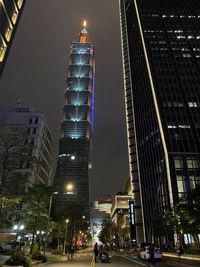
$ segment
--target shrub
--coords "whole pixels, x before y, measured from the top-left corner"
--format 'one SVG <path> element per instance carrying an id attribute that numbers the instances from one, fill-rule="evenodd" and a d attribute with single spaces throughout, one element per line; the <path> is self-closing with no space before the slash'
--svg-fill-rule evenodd
<path id="1" fill-rule="evenodd" d="M 47 262 L 47 256 L 43 254 L 39 253 L 36 253 L 32 255 L 32 260 L 40 260 L 42 263 Z"/>
<path id="2" fill-rule="evenodd" d="M 5 264 L 8 265 L 13 265 L 11 266 L 19 265 L 23 265 L 25 267 L 29 267 L 31 264 L 31 260 L 29 256 L 24 253 L 24 251 L 20 250 L 16 251 L 14 251 L 10 258 L 6 260 Z"/>

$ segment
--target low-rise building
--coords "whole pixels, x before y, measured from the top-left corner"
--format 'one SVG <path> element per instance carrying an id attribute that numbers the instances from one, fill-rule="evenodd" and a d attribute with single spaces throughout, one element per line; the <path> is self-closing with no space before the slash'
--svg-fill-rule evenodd
<path id="1" fill-rule="evenodd" d="M 130 208 L 130 204 L 132 200 L 131 188 L 130 183 L 130 179 L 128 178 L 126 183 L 124 187 L 123 186 L 123 191 L 118 192 L 115 196 L 113 200 L 111 210 L 111 214 L 110 214 L 112 222 L 114 222 L 117 227 L 123 232 L 123 235 L 126 240 L 131 239 L 132 239 L 131 229 L 131 225 L 132 221 L 131 222 Z"/>

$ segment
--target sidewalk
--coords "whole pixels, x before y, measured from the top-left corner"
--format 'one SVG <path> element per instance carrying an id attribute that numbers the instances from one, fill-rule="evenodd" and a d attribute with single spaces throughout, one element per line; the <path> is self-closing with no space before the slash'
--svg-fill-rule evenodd
<path id="1" fill-rule="evenodd" d="M 184 254 L 179 257 L 177 254 L 178 253 L 174 253 L 164 252 L 161 254 L 165 257 L 174 258 L 180 259 L 179 258 L 183 259 L 188 260 L 200 261 L 200 255 Z"/>
<path id="2" fill-rule="evenodd" d="M 91 260 L 93 255 L 93 251 L 92 253 L 91 249 L 86 249 L 84 250 L 78 250 L 78 251 L 74 253 L 74 259 L 77 260 Z M 68 259 L 68 254 L 60 255 L 53 254 L 50 252 L 46 252 L 46 256 L 47 256 L 49 260 L 63 261 L 67 261 Z"/>

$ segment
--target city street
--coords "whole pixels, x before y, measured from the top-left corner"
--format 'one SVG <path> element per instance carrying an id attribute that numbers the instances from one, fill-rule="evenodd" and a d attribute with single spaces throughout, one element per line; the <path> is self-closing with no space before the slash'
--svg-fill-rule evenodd
<path id="1" fill-rule="evenodd" d="M 91 265 L 91 261 L 93 256 L 91 252 L 86 251 L 84 252 L 80 252 L 77 254 L 75 254 L 74 260 L 68 260 L 66 256 L 62 256 L 57 258 L 57 260 L 52 258 L 48 263 L 44 264 L 43 265 L 43 266 L 56 267 L 84 267 L 89 266 L 94 267 Z M 111 261 L 109 264 L 110 267 L 140 267 L 150 266 L 152 265 L 148 262 L 142 261 L 139 259 L 135 258 L 131 258 L 130 255 L 124 254 L 120 255 L 115 255 L 111 257 Z M 185 264 L 178 262 L 166 262 L 162 261 L 160 262 L 156 262 L 155 266 L 158 267 L 169 267 L 173 266 L 178 267 L 188 267 L 192 265 Z M 104 265 L 103 263 L 98 262 L 94 265 L 97 267 Z"/>

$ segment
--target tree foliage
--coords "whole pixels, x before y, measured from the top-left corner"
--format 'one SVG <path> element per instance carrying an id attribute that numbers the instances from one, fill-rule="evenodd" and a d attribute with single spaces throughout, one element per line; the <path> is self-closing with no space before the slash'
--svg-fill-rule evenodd
<path id="1" fill-rule="evenodd" d="M 107 242 L 111 242 L 113 239 L 118 238 L 118 229 L 115 225 L 115 224 L 109 221 L 107 221 L 105 220 L 102 225 L 102 229 L 99 235 L 99 239 L 102 243 L 106 244 Z"/>
<path id="2" fill-rule="evenodd" d="M 195 189 L 191 192 L 188 194 L 187 198 L 181 198 L 179 203 L 172 209 L 160 215 L 155 225 L 154 232 L 156 236 L 167 236 L 170 232 L 175 231 L 173 232 L 177 233 L 180 238 L 185 234 L 191 234 L 194 236 L 200 233 L 200 215 L 199 217 L 200 211 L 200 185 L 197 185 Z"/>

